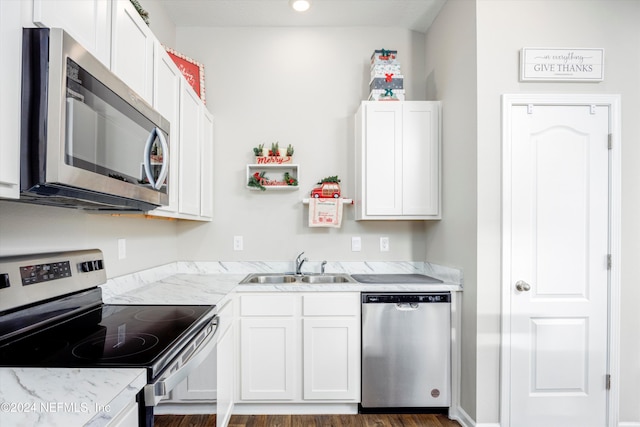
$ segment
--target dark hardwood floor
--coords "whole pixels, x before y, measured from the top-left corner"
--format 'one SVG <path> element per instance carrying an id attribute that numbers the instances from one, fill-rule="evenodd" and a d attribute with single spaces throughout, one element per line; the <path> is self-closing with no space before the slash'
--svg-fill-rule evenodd
<path id="1" fill-rule="evenodd" d="M 229 423 L 229 427 L 461 427 L 458 423 L 449 419 L 443 414 L 360 414 L 356 415 L 233 415 Z M 154 427 L 201 427 L 216 426 L 216 415 L 156 415 Z"/>

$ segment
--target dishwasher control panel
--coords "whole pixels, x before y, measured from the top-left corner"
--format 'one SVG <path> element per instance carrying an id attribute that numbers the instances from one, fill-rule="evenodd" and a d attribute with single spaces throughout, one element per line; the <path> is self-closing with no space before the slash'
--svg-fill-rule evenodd
<path id="1" fill-rule="evenodd" d="M 391 294 L 378 293 L 374 294 L 362 294 L 362 303 L 409 303 L 451 303 L 451 296 L 449 292 L 440 292 L 440 293 L 400 294 L 397 293 Z"/>

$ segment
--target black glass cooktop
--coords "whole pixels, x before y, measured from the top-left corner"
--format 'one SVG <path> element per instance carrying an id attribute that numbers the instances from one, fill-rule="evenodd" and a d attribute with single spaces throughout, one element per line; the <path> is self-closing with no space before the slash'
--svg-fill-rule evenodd
<path id="1" fill-rule="evenodd" d="M 172 350 L 183 345 L 205 326 L 213 314 L 213 306 L 187 305 L 176 306 L 162 305 L 102 305 L 58 324 L 13 340 L 7 344 L 0 344 L 0 366 L 44 367 L 150 367 Z"/>

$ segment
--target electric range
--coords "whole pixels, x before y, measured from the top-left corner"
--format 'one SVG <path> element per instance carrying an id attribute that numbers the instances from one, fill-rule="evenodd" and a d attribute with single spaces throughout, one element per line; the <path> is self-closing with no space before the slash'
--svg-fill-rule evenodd
<path id="1" fill-rule="evenodd" d="M 103 303 L 100 285 L 106 282 L 105 262 L 100 250 L 85 250 L 0 258 L 0 366 L 6 367 L 145 368 L 147 372 L 147 385 L 138 396 L 140 420 L 141 425 L 153 426 L 153 407 L 202 362 L 215 349 L 217 322 L 214 305 L 115 305 Z"/>

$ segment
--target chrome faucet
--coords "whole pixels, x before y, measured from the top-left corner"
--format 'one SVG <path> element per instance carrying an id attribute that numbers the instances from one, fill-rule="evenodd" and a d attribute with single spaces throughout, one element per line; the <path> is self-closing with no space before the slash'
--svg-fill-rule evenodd
<path id="1" fill-rule="evenodd" d="M 321 266 L 321 275 L 324 275 L 325 273 L 325 266 L 327 263 L 326 259 L 325 261 L 322 261 Z"/>
<path id="2" fill-rule="evenodd" d="M 304 253 L 305 252 L 301 252 L 297 257 L 295 262 L 296 266 L 295 273 L 297 275 L 301 275 L 303 274 L 301 270 L 302 266 L 306 260 L 307 262 L 308 260 L 308 258 L 301 258 Z"/>

